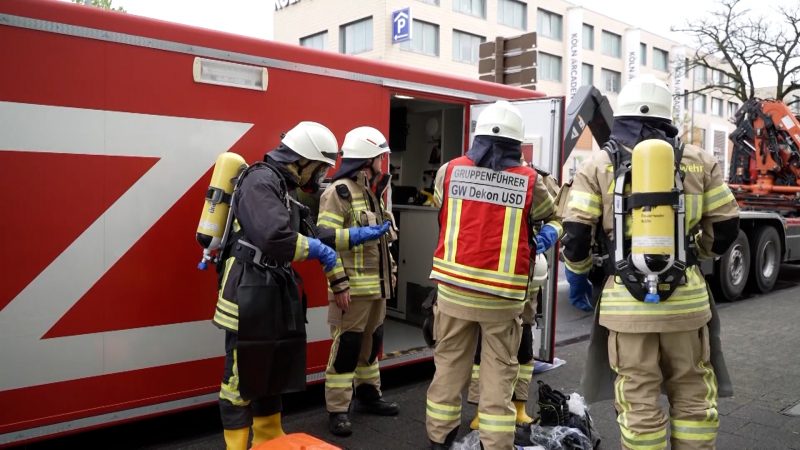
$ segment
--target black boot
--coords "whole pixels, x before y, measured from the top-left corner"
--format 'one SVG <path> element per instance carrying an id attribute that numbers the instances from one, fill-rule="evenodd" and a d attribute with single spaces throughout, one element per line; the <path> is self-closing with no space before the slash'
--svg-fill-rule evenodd
<path id="1" fill-rule="evenodd" d="M 368 402 L 357 400 L 355 406 L 355 410 L 359 412 L 382 416 L 396 416 L 399 412 L 399 408 L 396 402 L 388 402 L 380 398 L 376 400 Z"/>
<path id="2" fill-rule="evenodd" d="M 352 435 L 352 425 L 350 421 L 348 413 L 329 413 L 329 429 L 331 433 L 337 436 L 346 437 Z"/>
<path id="3" fill-rule="evenodd" d="M 515 427 L 514 440 L 514 444 L 518 446 L 529 446 L 532 444 L 531 435 L 531 424 L 519 425 L 518 423 Z"/>
<path id="4" fill-rule="evenodd" d="M 382 399 L 377 389 L 371 385 L 359 385 L 355 391 L 355 411 L 370 414 L 384 416 L 396 416 L 399 412 L 399 408 L 396 402 L 388 402 Z"/>
<path id="5" fill-rule="evenodd" d="M 438 443 L 430 440 L 431 446 L 431 450 L 449 450 L 454 442 L 458 432 L 459 427 L 458 426 L 452 430 L 447 436 L 444 443 Z M 481 446 L 482 449 L 482 443 Z"/>

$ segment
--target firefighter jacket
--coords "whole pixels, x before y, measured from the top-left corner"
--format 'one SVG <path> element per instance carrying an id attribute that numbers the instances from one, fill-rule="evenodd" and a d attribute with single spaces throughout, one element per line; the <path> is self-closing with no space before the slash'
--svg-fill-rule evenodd
<path id="1" fill-rule="evenodd" d="M 534 167 L 551 197 L 555 205 L 551 215 L 544 217 L 540 217 L 534 222 L 534 227 L 537 232 L 541 229 L 541 226 L 546 224 L 552 226 L 558 230 L 559 240 L 563 235 L 563 230 L 561 222 L 561 218 L 558 214 L 557 206 L 560 195 L 560 187 L 557 180 L 549 173 L 538 168 Z"/>
<path id="2" fill-rule="evenodd" d="M 673 332 L 699 329 L 711 319 L 709 296 L 703 275 L 696 264 L 685 270 L 685 283 L 679 286 L 667 300 L 659 303 L 644 303 L 633 297 L 618 277 L 610 276 L 606 279 L 599 307 L 599 325 L 618 332 Z M 685 226 L 687 233 L 696 243 L 696 257 L 707 258 L 724 253 L 738 235 L 738 206 L 728 186 L 724 183 L 721 170 L 714 157 L 696 147 L 687 145 L 684 150 L 680 166 L 684 176 L 683 183 L 686 209 Z M 580 169 L 573 181 L 568 197 L 563 220 L 565 235 L 562 241 L 565 263 L 570 270 L 579 274 L 587 273 L 592 267 L 591 245 L 596 226 L 600 226 L 607 237 L 613 234 L 613 213 L 614 169 L 607 151 L 597 151 Z M 629 224 L 631 219 L 629 213 L 625 219 Z M 619 151 L 631 151 L 627 147 Z M 626 195 L 630 188 L 625 186 Z"/>
<path id="3" fill-rule="evenodd" d="M 466 155 L 442 166 L 437 173 L 435 181 L 434 203 L 440 207 L 440 234 L 430 277 L 438 281 L 438 308 L 446 314 L 466 320 L 487 321 L 500 321 L 519 316 L 527 293 L 531 264 L 533 223 L 551 218 L 554 211 L 553 199 L 543 181 L 533 169 L 521 166 L 513 167 L 497 172 L 487 168 L 476 167 Z"/>
<path id="4" fill-rule="evenodd" d="M 320 201 L 317 226 L 323 234 L 334 229 L 337 235 L 337 248 L 341 249 L 336 266 L 328 276 L 332 293 L 340 293 L 349 289 L 352 300 L 375 300 L 391 298 L 392 289 L 392 276 L 396 271 L 395 263 L 389 251 L 389 244 L 397 238 L 393 215 L 386 210 L 381 196 L 373 193 L 363 171 L 359 171 L 355 178 L 342 178 L 335 181 L 323 192 Z M 345 240 L 340 238 L 351 227 L 376 225 L 380 224 L 389 219 L 392 223 L 389 233 L 377 240 L 365 243 L 348 250 L 342 248 L 339 243 Z"/>
<path id="5" fill-rule="evenodd" d="M 276 163 L 262 163 L 253 165 L 246 171 L 234 197 L 233 211 L 234 215 L 233 233 L 221 257 L 220 287 L 213 321 L 216 326 L 235 333 L 239 326 L 239 309 L 237 293 L 246 271 L 260 273 L 268 269 L 290 269 L 290 262 L 306 260 L 308 253 L 308 238 L 300 233 L 300 205 L 292 201 L 290 197 L 299 177 Z M 297 280 L 293 276 L 285 278 L 290 288 L 297 291 Z M 250 254 L 256 252 L 249 245 L 261 252 L 260 261 L 254 261 Z"/>
<path id="6" fill-rule="evenodd" d="M 305 312 L 298 276 L 291 266 L 292 262 L 307 259 L 309 251 L 308 238 L 302 234 L 302 216 L 305 208 L 293 199 L 293 195 L 299 176 L 288 168 L 268 158 L 268 163 L 256 163 L 245 171 L 234 194 L 232 209 L 235 218 L 231 236 L 221 254 L 220 285 L 213 323 L 229 333 L 237 333 L 237 342 L 235 367 L 238 372 L 238 389 L 243 399 L 251 399 L 297 391 L 305 389 L 306 348 Z"/>

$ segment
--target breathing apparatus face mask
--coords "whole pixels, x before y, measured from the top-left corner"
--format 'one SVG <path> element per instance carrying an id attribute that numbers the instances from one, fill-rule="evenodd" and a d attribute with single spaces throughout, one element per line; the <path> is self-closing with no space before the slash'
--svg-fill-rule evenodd
<path id="1" fill-rule="evenodd" d="M 307 161 L 304 163 L 298 163 L 298 166 L 300 177 L 299 185 L 304 192 L 313 193 L 319 191 L 321 184 L 324 179 L 329 167 L 328 165 L 317 161 Z"/>
<path id="2" fill-rule="evenodd" d="M 374 194 L 379 195 L 383 194 L 387 188 L 390 182 L 392 177 L 390 174 L 381 172 L 374 176 L 370 183 L 371 188 Z"/>
<path id="3" fill-rule="evenodd" d="M 368 174 L 372 174 L 369 180 L 370 187 L 373 193 L 380 196 L 387 188 L 391 179 L 391 175 L 387 173 L 382 172 L 383 163 L 387 154 L 381 154 L 371 160 L 365 167 L 365 169 L 369 168 Z"/>

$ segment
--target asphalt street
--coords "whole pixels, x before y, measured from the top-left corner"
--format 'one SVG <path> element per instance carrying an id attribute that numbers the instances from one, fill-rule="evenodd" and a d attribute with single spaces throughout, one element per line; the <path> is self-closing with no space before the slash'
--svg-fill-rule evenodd
<path id="1" fill-rule="evenodd" d="M 719 400 L 721 424 L 717 445 L 721 449 L 800 449 L 800 353 L 797 349 L 800 332 L 800 266 L 784 266 L 776 290 L 768 295 L 751 296 L 737 302 L 720 304 L 725 354 L 736 392 L 733 398 Z M 337 438 L 328 432 L 322 385 L 312 386 L 305 394 L 286 396 L 284 425 L 286 432 L 306 432 L 347 449 L 422 449 L 428 446 L 424 423 L 425 393 L 434 370 L 432 362 L 386 372 L 383 377 L 385 397 L 401 404 L 401 414 L 396 417 L 376 417 L 353 414 L 354 434 L 348 438 Z M 213 406 L 199 409 L 29 445 L 30 449 L 61 448 L 224 449 L 217 409 Z M 534 380 L 542 380 L 565 393 L 578 391 L 586 351 L 591 315 L 571 308 L 566 299 L 566 285 L 559 288 L 556 356 L 566 361 L 565 365 L 551 371 L 535 375 Z M 602 439 L 602 449 L 619 448 L 619 433 L 612 404 L 608 401 L 591 405 L 591 414 Z M 467 405 L 464 410 L 461 434 L 465 433 L 475 408 Z M 528 414 L 535 414 L 535 404 L 530 402 Z"/>

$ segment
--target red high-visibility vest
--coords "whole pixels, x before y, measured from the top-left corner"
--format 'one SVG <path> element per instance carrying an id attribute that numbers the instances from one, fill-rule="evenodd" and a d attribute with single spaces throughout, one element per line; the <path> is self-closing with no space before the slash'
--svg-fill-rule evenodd
<path id="1" fill-rule="evenodd" d="M 508 299 L 521 301 L 525 299 L 529 275 L 531 251 L 529 244 L 530 223 L 529 218 L 537 172 L 531 168 L 520 166 L 498 171 L 475 166 L 471 160 L 464 156 L 451 161 L 447 167 L 443 185 L 439 240 L 434 256 L 431 278 L 446 284 Z"/>

